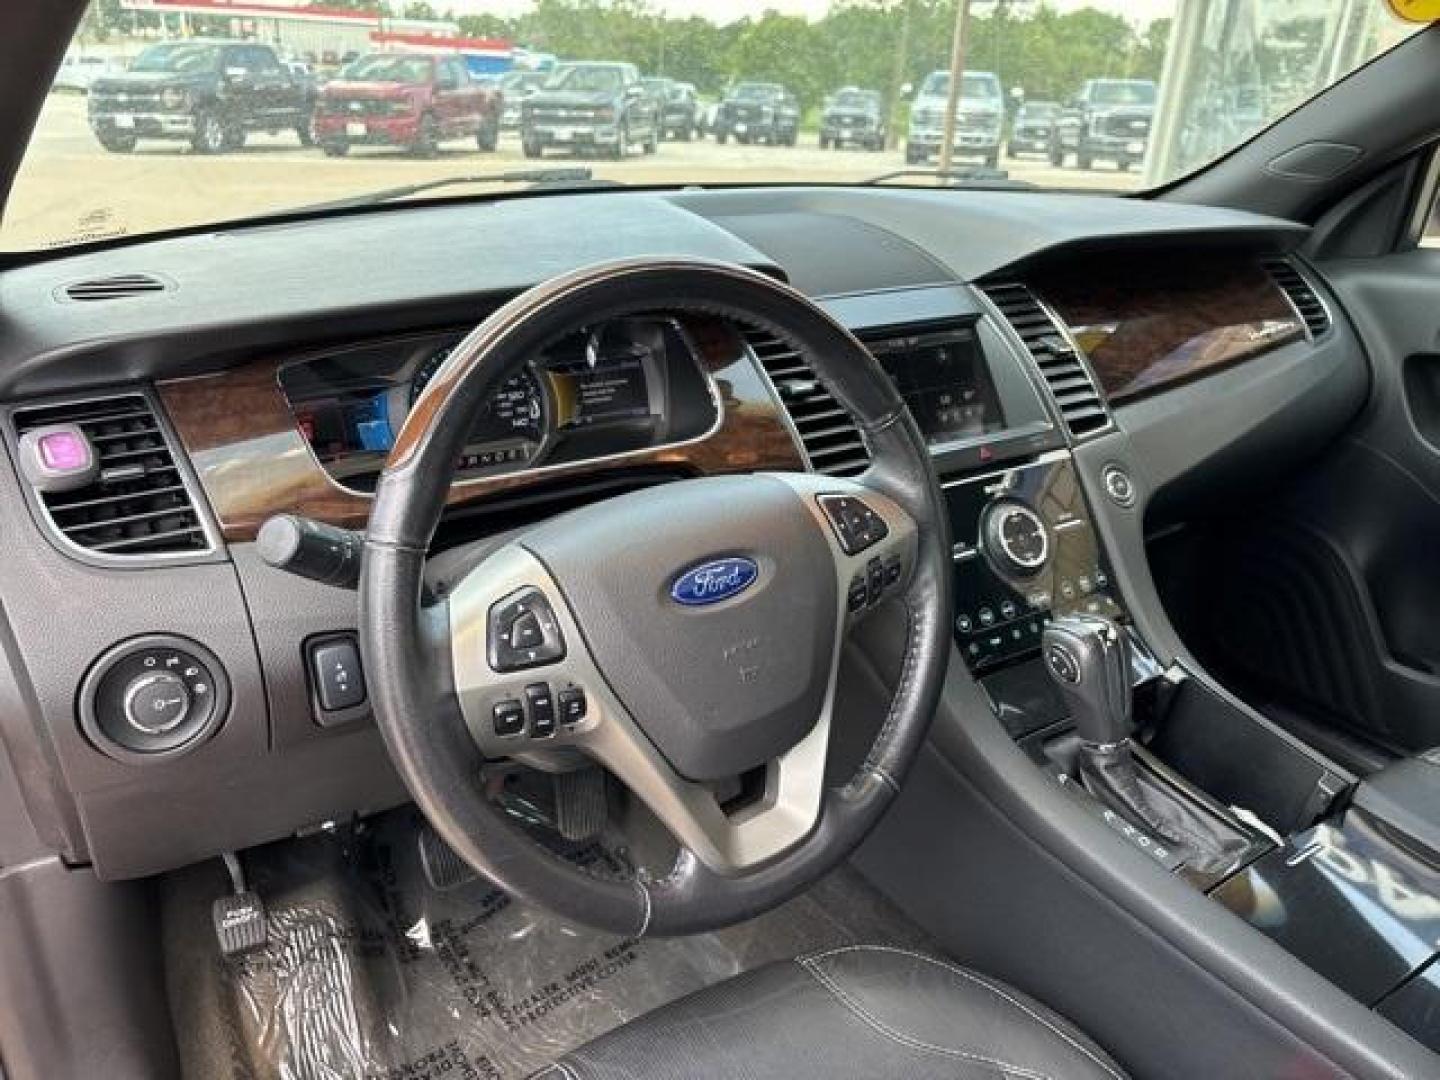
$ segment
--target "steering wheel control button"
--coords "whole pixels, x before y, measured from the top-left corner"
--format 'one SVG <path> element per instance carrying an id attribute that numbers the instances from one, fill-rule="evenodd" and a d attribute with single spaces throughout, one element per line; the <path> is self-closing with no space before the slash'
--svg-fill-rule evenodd
<path id="1" fill-rule="evenodd" d="M 508 673 L 555 663 L 566 656 L 565 642 L 553 609 L 547 598 L 538 588 L 526 587 L 506 597 L 490 608 L 487 627 L 488 659 L 491 669 L 498 673 Z"/>
<path id="2" fill-rule="evenodd" d="M 560 691 L 558 698 L 560 720 L 564 725 L 569 726 L 576 724 L 585 718 L 588 706 L 584 690 L 577 688 L 568 688 Z"/>
<path id="3" fill-rule="evenodd" d="M 365 703 L 367 696 L 357 641 L 354 637 L 346 636 L 315 644 L 310 648 L 310 669 L 320 707 L 325 712 L 340 712 L 357 708 Z"/>
<path id="4" fill-rule="evenodd" d="M 1047 665 L 1056 678 L 1067 684 L 1078 684 L 1081 679 L 1081 672 L 1079 664 L 1075 656 L 1066 648 L 1057 644 L 1051 644 L 1046 650 L 1045 657 Z"/>
<path id="5" fill-rule="evenodd" d="M 1106 466 L 1102 472 L 1102 483 L 1108 497 L 1117 505 L 1125 509 L 1131 508 L 1136 504 L 1137 494 L 1133 480 L 1127 472 L 1118 465 L 1111 464 Z"/>
<path id="6" fill-rule="evenodd" d="M 525 686 L 526 703 L 529 716 L 529 734 L 532 739 L 548 739 L 556 734 L 556 715 L 554 699 L 550 687 L 544 683 L 536 683 Z"/>
<path id="7" fill-rule="evenodd" d="M 96 748 L 118 760 L 136 764 L 159 759 L 200 741 L 221 723 L 229 704 L 229 684 L 217 659 L 201 646 L 185 639 L 156 635 L 121 643 L 99 658 L 86 675 L 78 694 L 81 727 Z"/>
<path id="8" fill-rule="evenodd" d="M 516 699 L 506 699 L 494 704 L 492 711 L 493 730 L 496 736 L 504 738 L 516 736 L 523 733 L 526 721 L 524 705 Z"/>
<path id="9" fill-rule="evenodd" d="M 868 604 L 868 587 L 866 578 L 861 576 L 853 579 L 849 586 L 847 594 L 847 610 L 853 614 L 863 610 Z"/>
<path id="10" fill-rule="evenodd" d="M 125 689 L 123 703 L 125 718 L 135 728 L 145 735 L 162 735 L 172 730 L 184 721 L 190 706 L 190 695 L 185 683 L 178 675 L 163 671 L 151 671 L 134 679 Z"/>
<path id="11" fill-rule="evenodd" d="M 867 591 L 868 603 L 873 605 L 881 599 L 885 583 L 885 574 L 883 564 L 879 558 L 871 558 L 866 567 Z"/>
<path id="12" fill-rule="evenodd" d="M 839 495 L 821 495 L 818 501 L 829 519 L 844 552 L 848 555 L 856 555 L 875 545 L 888 536 L 888 529 L 882 518 L 858 497 Z"/>

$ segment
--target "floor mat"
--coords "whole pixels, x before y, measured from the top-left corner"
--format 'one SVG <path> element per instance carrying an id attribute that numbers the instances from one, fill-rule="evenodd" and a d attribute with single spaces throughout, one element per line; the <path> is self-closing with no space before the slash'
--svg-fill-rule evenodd
<path id="1" fill-rule="evenodd" d="M 673 999 L 769 961 L 857 940 L 926 948 L 924 935 L 851 870 L 839 871 L 796 900 L 739 927 L 687 938 L 630 940 L 606 936 L 517 904 L 480 881 L 439 893 L 425 883 L 415 846 L 417 819 L 408 811 L 388 815 L 357 833 L 317 837 L 273 846 L 246 856 L 250 879 L 268 905 L 270 939 L 267 948 L 230 962 L 219 959 L 208 910 L 226 882 L 218 862 L 170 876 L 164 884 L 168 979 L 187 1076 L 244 1080 L 520 1080 L 576 1046 Z M 622 860 L 598 844 L 571 855 L 623 873 Z"/>

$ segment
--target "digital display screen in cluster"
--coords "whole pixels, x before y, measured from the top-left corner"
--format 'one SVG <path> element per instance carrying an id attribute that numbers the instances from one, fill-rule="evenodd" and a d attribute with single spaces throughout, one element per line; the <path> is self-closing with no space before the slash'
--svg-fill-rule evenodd
<path id="1" fill-rule="evenodd" d="M 867 342 L 870 349 L 897 387 L 930 446 L 938 446 L 1003 430 L 1004 422 L 997 394 L 975 332 L 970 327 Z"/>

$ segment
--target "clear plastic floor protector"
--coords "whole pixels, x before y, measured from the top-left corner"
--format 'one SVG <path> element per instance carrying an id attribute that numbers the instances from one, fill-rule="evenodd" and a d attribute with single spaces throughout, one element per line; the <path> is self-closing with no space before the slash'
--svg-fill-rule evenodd
<path id="1" fill-rule="evenodd" d="M 822 947 L 860 941 L 924 946 L 920 933 L 851 871 L 833 875 L 796 900 L 737 928 L 687 938 L 627 940 L 572 926 L 541 911 L 521 906 L 482 881 L 436 892 L 423 878 L 415 845 L 416 816 L 403 811 L 386 817 L 352 838 L 321 837 L 274 846 L 248 856 L 251 883 L 268 904 L 269 945 L 228 963 L 201 932 L 192 909 L 208 907 L 205 889 L 216 887 L 213 876 L 195 874 L 166 892 L 167 941 L 172 952 L 210 949 L 202 963 L 190 954 L 170 957 L 171 991 L 187 1074 L 293 1080 L 520 1080 L 570 1050 L 669 1001 L 755 966 Z M 627 872 L 622 858 L 594 844 L 571 855 L 600 871 Z"/>

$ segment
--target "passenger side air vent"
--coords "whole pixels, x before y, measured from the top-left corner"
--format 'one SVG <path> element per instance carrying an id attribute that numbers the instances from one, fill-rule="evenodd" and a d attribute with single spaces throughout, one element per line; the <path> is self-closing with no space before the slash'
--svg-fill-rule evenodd
<path id="1" fill-rule="evenodd" d="M 1016 332 L 1032 356 L 1072 436 L 1079 438 L 1098 432 L 1109 426 L 1110 419 L 1097 388 L 1084 362 L 1051 316 L 1025 285 L 1008 283 L 983 286 L 982 291 Z"/>
<path id="2" fill-rule="evenodd" d="M 139 393 L 17 410 L 11 415 L 16 440 L 30 430 L 53 425 L 77 425 L 93 448 L 98 471 L 92 481 L 69 491 L 34 491 L 53 529 L 71 545 L 102 558 L 118 561 L 146 558 L 203 555 L 213 548 L 194 499 L 149 400 Z"/>
<path id="3" fill-rule="evenodd" d="M 1287 259 L 1274 259 L 1263 262 L 1264 267 L 1276 284 L 1287 296 L 1308 329 L 1312 339 L 1318 339 L 1328 332 L 1332 324 L 1328 309 L 1306 279 Z"/>
<path id="4" fill-rule="evenodd" d="M 164 291 L 169 287 L 165 281 L 152 275 L 137 273 L 85 280 L 72 283 L 63 287 L 63 295 L 71 301 L 84 302 L 113 300 Z"/>
<path id="5" fill-rule="evenodd" d="M 870 461 L 869 451 L 852 417 L 819 381 L 807 361 L 792 347 L 765 331 L 748 328 L 744 336 L 775 388 L 799 436 L 813 471 L 828 475 L 847 477 L 864 472 Z"/>

